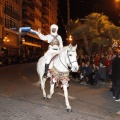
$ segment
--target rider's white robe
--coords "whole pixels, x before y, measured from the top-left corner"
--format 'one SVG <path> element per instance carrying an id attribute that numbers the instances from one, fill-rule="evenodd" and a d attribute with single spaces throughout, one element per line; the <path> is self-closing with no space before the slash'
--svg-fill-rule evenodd
<path id="1" fill-rule="evenodd" d="M 51 45 L 49 44 L 48 50 L 44 55 L 46 64 L 49 64 L 52 58 L 57 54 L 59 54 L 60 49 L 64 46 L 63 45 L 62 39 L 60 35 L 59 36 L 58 34 L 57 39 L 59 42 L 59 46 L 57 45 Z M 49 35 L 44 35 L 40 33 L 38 33 L 38 37 L 39 36 L 41 40 L 46 41 L 47 39 L 48 43 L 51 43 L 54 37 L 52 36 L 54 35 L 48 34 Z"/>

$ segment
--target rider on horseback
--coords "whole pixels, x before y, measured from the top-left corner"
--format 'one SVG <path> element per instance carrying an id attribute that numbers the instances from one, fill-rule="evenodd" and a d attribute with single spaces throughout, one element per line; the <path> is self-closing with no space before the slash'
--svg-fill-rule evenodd
<path id="1" fill-rule="evenodd" d="M 44 54 L 45 62 L 45 71 L 43 77 L 45 77 L 46 79 L 48 70 L 49 67 L 49 64 L 51 60 L 55 55 L 59 54 L 60 49 L 63 47 L 63 43 L 62 39 L 60 35 L 59 36 L 57 32 L 58 30 L 58 26 L 56 24 L 52 24 L 50 27 L 50 34 L 46 35 L 44 35 L 42 34 L 40 29 L 38 29 L 38 35 L 40 38 L 40 39 L 49 43 L 49 47 L 47 52 Z"/>

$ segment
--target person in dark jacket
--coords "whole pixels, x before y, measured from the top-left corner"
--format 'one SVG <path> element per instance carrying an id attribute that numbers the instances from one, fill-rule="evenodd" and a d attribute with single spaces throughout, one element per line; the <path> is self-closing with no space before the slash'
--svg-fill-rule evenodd
<path id="1" fill-rule="evenodd" d="M 84 74 L 84 78 L 86 83 L 89 84 L 90 76 L 92 72 L 92 69 L 90 65 L 90 62 L 87 62 L 85 65 Z"/>
<path id="2" fill-rule="evenodd" d="M 91 64 L 92 73 L 90 75 L 89 79 L 90 85 L 94 85 L 94 81 L 93 77 L 98 71 L 98 69 L 99 67 L 93 63 L 94 64 Z"/>
<path id="3" fill-rule="evenodd" d="M 106 80 L 106 68 L 101 61 L 97 72 L 93 77 L 95 85 L 98 85 L 99 81 L 103 81 Z"/>
<path id="4" fill-rule="evenodd" d="M 119 52 L 113 60 L 112 63 L 112 72 L 111 76 L 112 82 L 112 86 L 113 98 L 115 98 L 115 101 L 120 101 L 119 97 L 120 93 L 120 54 Z"/>

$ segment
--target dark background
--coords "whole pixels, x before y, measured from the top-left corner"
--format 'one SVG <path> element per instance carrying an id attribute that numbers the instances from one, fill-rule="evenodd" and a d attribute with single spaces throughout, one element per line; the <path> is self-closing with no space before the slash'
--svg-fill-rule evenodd
<path id="1" fill-rule="evenodd" d="M 70 18 L 72 19 L 83 18 L 93 12 L 104 13 L 104 15 L 107 15 L 111 21 L 115 24 L 119 23 L 118 22 L 118 13 L 117 9 L 116 11 L 115 0 L 69 0 L 70 2 Z M 59 0 L 59 8 L 61 15 L 63 17 L 65 24 L 67 21 L 67 0 Z"/>
<path id="2" fill-rule="evenodd" d="M 116 25 L 118 26 L 119 25 L 118 22 L 118 18 L 119 18 L 118 14 L 118 10 L 116 9 L 115 0 L 69 0 L 70 2 L 70 19 L 76 20 L 78 18 L 85 18 L 85 16 L 86 16 L 93 12 L 103 13 L 103 14 L 108 16 L 110 21 L 111 21 Z M 58 0 L 59 2 L 59 8 L 58 13 L 59 13 L 58 17 L 59 21 L 58 23 L 59 27 L 59 34 L 61 34 L 64 40 L 66 37 L 66 33 L 64 25 L 68 24 L 67 23 L 67 0 Z"/>

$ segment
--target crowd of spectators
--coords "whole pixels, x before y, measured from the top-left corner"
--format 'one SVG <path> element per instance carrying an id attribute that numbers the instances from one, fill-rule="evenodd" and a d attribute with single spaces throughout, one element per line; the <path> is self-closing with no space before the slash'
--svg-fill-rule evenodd
<path id="1" fill-rule="evenodd" d="M 79 80 L 79 83 L 82 84 L 86 85 L 90 84 L 91 85 L 98 86 L 101 81 L 106 82 L 110 82 L 112 83 L 112 87 L 110 88 L 110 92 L 111 90 L 113 94 L 113 99 L 114 97 L 115 101 L 120 101 L 120 51 L 116 51 L 115 53 L 108 52 L 99 54 L 92 54 L 91 57 L 87 55 L 81 55 L 78 59 L 79 67 L 79 71 L 75 73 L 71 73 L 72 77 L 75 79 Z"/>
<path id="2" fill-rule="evenodd" d="M 17 55 L 15 55 L 11 56 L 13 55 L 7 56 L 9 55 L 2 55 L 4 56 L 0 56 L 0 67 L 9 65 L 20 64 L 25 63 L 34 62 L 38 61 L 38 60 L 40 56 L 32 56 L 34 57 L 28 56 L 24 57 Z"/>
<path id="3" fill-rule="evenodd" d="M 113 58 L 117 55 L 115 53 L 107 52 L 105 53 L 98 54 L 96 53 L 97 54 L 92 54 L 91 57 L 87 55 L 81 55 L 78 59 L 79 67 L 79 71 L 76 73 L 72 73 L 73 78 L 78 79 L 80 84 L 86 84 L 84 85 L 88 84 L 98 86 L 100 80 L 101 81 L 110 81 L 111 79 L 112 66 L 112 62 Z"/>

